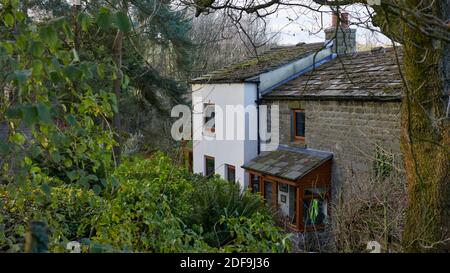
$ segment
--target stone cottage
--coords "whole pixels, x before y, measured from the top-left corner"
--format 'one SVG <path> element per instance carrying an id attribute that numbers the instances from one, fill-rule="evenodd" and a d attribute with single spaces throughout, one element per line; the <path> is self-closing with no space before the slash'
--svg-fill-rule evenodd
<path id="1" fill-rule="evenodd" d="M 390 48 L 379 48 L 363 52 L 356 52 L 355 32 L 344 20 L 340 25 L 335 16 L 332 26 L 326 30 L 326 42 L 313 44 L 299 44 L 295 46 L 274 48 L 260 56 L 192 80 L 193 126 L 192 172 L 208 175 L 217 174 L 263 195 L 266 202 L 277 208 L 290 229 L 297 231 L 320 230 L 330 221 L 330 201 L 334 189 L 338 191 L 341 184 L 354 179 L 367 179 L 373 174 L 379 152 L 387 154 L 391 164 L 399 163 L 400 122 L 401 92 L 402 83 L 398 64 L 402 59 L 401 50 Z M 256 109 L 256 116 L 249 111 L 232 128 L 233 132 L 243 132 L 244 137 L 228 139 L 219 137 L 228 133 L 225 119 L 230 117 L 220 112 L 230 105 Z M 278 132 L 278 142 L 275 149 L 267 150 L 261 136 L 272 132 L 261 128 L 274 128 L 274 123 Z M 263 105 L 267 108 L 268 115 L 262 112 Z"/>
<path id="2" fill-rule="evenodd" d="M 352 176 L 363 180 L 370 175 L 377 147 L 393 157 L 394 164 L 399 165 L 401 159 L 397 157 L 400 153 L 400 129 L 401 81 L 393 48 L 386 49 L 382 48 L 366 52 L 360 52 L 334 59 L 318 68 L 314 71 L 303 75 L 263 95 L 262 102 L 269 105 L 279 105 L 280 137 L 280 144 L 303 148 L 310 148 L 333 153 L 333 174 L 335 182 L 351 180 Z M 302 129 L 293 122 L 294 120 L 302 120 Z"/>

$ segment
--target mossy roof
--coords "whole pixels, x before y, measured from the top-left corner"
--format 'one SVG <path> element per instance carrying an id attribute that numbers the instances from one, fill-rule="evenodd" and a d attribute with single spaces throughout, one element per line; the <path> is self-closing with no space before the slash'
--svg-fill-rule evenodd
<path id="1" fill-rule="evenodd" d="M 325 47 L 324 43 L 312 43 L 310 44 L 299 44 L 295 46 L 286 46 L 273 48 L 257 57 L 250 58 L 242 62 L 225 67 L 221 69 L 191 80 L 190 83 L 236 83 L 243 82 L 251 78 L 272 70 L 289 63 L 302 58 L 319 51 Z"/>
<path id="2" fill-rule="evenodd" d="M 360 52 L 351 55 L 341 56 L 326 63 L 318 67 L 313 71 L 302 75 L 286 83 L 263 95 L 263 99 L 349 99 L 354 100 L 358 99 L 391 100 L 401 100 L 402 86 L 403 86 L 396 55 L 399 59 L 400 67 L 402 67 L 403 54 L 401 48 L 395 50 L 392 48 L 380 48 L 376 50 Z"/>
<path id="3" fill-rule="evenodd" d="M 274 176 L 293 181 L 297 181 L 313 170 L 332 158 L 332 154 L 330 153 L 319 151 L 303 148 L 296 148 L 280 145 L 278 150 L 267 152 L 263 152 L 257 157 L 242 166 L 245 169 L 254 171 L 268 175 Z"/>

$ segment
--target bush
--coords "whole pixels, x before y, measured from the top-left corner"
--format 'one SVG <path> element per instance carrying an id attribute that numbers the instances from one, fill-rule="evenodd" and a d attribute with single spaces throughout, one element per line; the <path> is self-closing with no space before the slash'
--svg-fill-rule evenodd
<path id="1" fill-rule="evenodd" d="M 403 227 L 404 214 L 406 206 L 406 183 L 404 177 L 399 173 L 393 172 L 387 177 L 380 177 L 364 179 L 357 179 L 344 183 L 339 196 L 333 206 L 333 233 L 335 240 L 336 250 L 340 252 L 361 252 L 366 251 L 368 241 L 376 241 L 381 244 L 381 250 L 384 252 L 397 252 L 401 251 L 401 238 Z"/>
<path id="2" fill-rule="evenodd" d="M 130 251 L 167 252 L 188 251 L 200 238 L 188 230 L 185 231 L 180 217 L 185 217 L 191 213 L 190 196 L 193 190 L 192 186 L 183 176 L 183 171 L 172 164 L 169 158 L 158 152 L 149 160 L 138 158 L 132 158 L 125 161 L 117 170 L 115 174 L 120 181 L 120 185 L 114 196 L 110 201 L 111 209 L 101 214 L 95 228 L 97 233 L 90 239 L 98 243 L 110 245 L 115 249 Z"/>
<path id="3" fill-rule="evenodd" d="M 220 247 L 226 244 L 233 239 L 232 229 L 227 226 L 228 222 L 222 220 L 234 217 L 240 218 L 241 217 L 251 218 L 257 212 L 267 214 L 266 209 L 263 204 L 260 195 L 253 194 L 248 191 L 242 191 L 239 184 L 234 184 L 223 180 L 216 176 L 209 179 L 198 175 L 194 175 L 190 178 L 193 183 L 195 190 L 192 197 L 193 213 L 185 221 L 192 225 L 202 227 L 204 239 L 210 245 L 216 247 Z"/>
<path id="4" fill-rule="evenodd" d="M 272 218 L 262 205 L 260 197 L 249 192 L 241 192 L 238 186 L 216 177 L 209 179 L 196 175 L 189 175 L 183 168 L 174 166 L 172 160 L 161 153 L 155 153 L 150 160 L 135 157 L 123 163 L 115 173 L 121 182 L 120 188 L 111 203 L 111 211 L 105 212 L 96 226 L 97 233 L 92 240 L 118 248 L 125 248 L 134 251 L 167 252 L 209 252 L 250 251 L 284 251 L 289 248 L 284 233 L 275 224 Z"/>
<path id="5" fill-rule="evenodd" d="M 106 186 L 103 191 L 98 193 L 77 184 L 67 185 L 37 171 L 21 187 L 0 186 L 1 216 L 0 221 L 0 251 L 18 252 L 23 251 L 24 235 L 30 221 L 37 220 L 45 222 L 50 228 L 50 251 L 58 252 L 65 251 L 66 242 L 75 240 L 83 243 L 84 252 L 283 252 L 289 250 L 288 237 L 280 228 L 276 227 L 272 217 L 261 204 L 260 197 L 249 192 L 241 192 L 238 186 L 218 178 L 208 179 L 186 173 L 184 169 L 174 165 L 169 157 L 161 153 L 156 153 L 149 159 L 134 157 L 125 160 L 115 172 L 111 184 Z"/>
<path id="6" fill-rule="evenodd" d="M 96 219 L 101 212 L 109 209 L 107 202 L 94 194 L 92 190 L 85 190 L 67 185 L 49 188 L 43 187 L 33 187 L 31 183 L 27 182 L 27 184 L 14 190 L 4 187 L 0 187 L 0 251 L 17 252 L 23 251 L 24 245 L 24 236 L 30 221 L 39 220 L 47 224 L 50 236 L 49 247 L 50 251 L 63 251 L 65 248 L 65 242 L 77 240 L 89 237 L 93 229 Z"/>
<path id="7" fill-rule="evenodd" d="M 117 97 L 110 91 L 117 76 L 116 69 L 110 58 L 84 58 L 93 54 L 86 46 L 77 51 L 66 46 L 76 41 L 70 29 L 70 18 L 60 17 L 45 23 L 30 23 L 15 1 L 6 1 L 0 14 L 14 14 L 14 24 L 5 24 L 0 30 L 1 37 L 12 38 L 0 40 L 0 81 L 8 91 L 8 97 L 0 107 L 0 123 L 7 131 L 0 142 L 0 251 L 18 252 L 24 249 L 24 235 L 31 221 L 42 221 L 49 227 L 49 251 L 65 251 L 65 243 L 76 239 L 84 244 L 83 251 L 181 252 L 252 250 L 271 251 L 285 251 L 286 244 L 278 244 L 286 238 L 283 232 L 274 226 L 270 216 L 258 207 L 258 198 L 248 193 L 243 194 L 220 179 L 204 180 L 205 185 L 195 181 L 165 155 L 157 153 L 149 160 L 136 157 L 125 159 L 122 165 L 116 169 L 117 161 L 112 148 L 117 145 L 113 131 L 110 122 L 118 114 Z M 104 33 L 89 15 L 84 14 L 83 34 Z M 139 148 L 136 141 L 129 146 L 129 152 L 135 152 Z M 216 245 L 211 239 L 215 236 L 222 237 Z M 212 228 L 220 226 L 220 235 Z M 94 52 L 103 55 L 103 49 Z"/>
<path id="8" fill-rule="evenodd" d="M 266 213 L 257 212 L 249 217 L 241 216 L 242 217 L 232 216 L 230 217 L 222 216 L 220 223 L 225 224 L 232 239 L 222 247 L 225 252 L 250 252 L 254 253 L 277 252 L 284 252 L 291 249 L 291 242 L 289 239 L 290 235 L 284 236 L 280 236 L 282 232 L 279 227 L 275 226 L 274 223 L 273 218 Z"/>

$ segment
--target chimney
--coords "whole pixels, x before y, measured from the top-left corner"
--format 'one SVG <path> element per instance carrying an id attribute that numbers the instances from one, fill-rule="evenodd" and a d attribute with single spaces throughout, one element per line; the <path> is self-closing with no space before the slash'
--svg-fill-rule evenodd
<path id="1" fill-rule="evenodd" d="M 332 24 L 330 28 L 325 29 L 325 36 L 327 41 L 333 40 L 333 51 L 339 55 L 352 54 L 356 52 L 356 29 L 351 29 L 349 26 L 349 17 L 350 17 L 348 13 L 340 13 L 339 17 L 337 13 L 333 13 L 332 18 Z"/>

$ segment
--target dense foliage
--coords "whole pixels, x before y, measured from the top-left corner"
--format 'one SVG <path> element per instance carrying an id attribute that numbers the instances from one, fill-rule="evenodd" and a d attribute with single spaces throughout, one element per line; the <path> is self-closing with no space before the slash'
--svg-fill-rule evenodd
<path id="1" fill-rule="evenodd" d="M 218 178 L 207 179 L 189 174 L 184 168 L 178 166 L 166 155 L 156 152 L 148 160 L 137 156 L 124 158 L 119 166 L 113 151 L 115 131 L 110 127 L 111 120 L 118 110 L 117 97 L 112 92 L 112 84 L 120 72 L 108 56 L 108 51 L 100 46 L 96 52 L 84 47 L 75 50 L 77 40 L 69 18 L 61 17 L 45 23 L 31 23 L 19 6 L 19 2 L 3 0 L 0 12 L 0 36 L 0 88 L 3 92 L 0 105 L 0 131 L 6 135 L 0 135 L 0 251 L 15 252 L 24 251 L 25 235 L 31 221 L 43 221 L 48 228 L 50 251 L 65 252 L 67 241 L 81 241 L 84 252 L 232 252 L 280 252 L 288 250 L 287 236 L 274 223 L 272 216 L 261 203 L 260 197 Z M 123 11 L 104 8 L 95 17 L 82 12 L 76 17 L 84 36 L 94 33 L 99 37 L 112 30 L 126 32 L 132 25 Z M 131 83 L 126 75 L 121 82 L 124 89 Z"/>
<path id="2" fill-rule="evenodd" d="M 172 161 L 162 153 L 156 153 L 150 160 L 136 157 L 127 159 L 114 173 L 120 184 L 115 188 L 107 188 L 97 195 L 93 190 L 86 190 L 75 184 L 64 184 L 46 189 L 35 185 L 41 177 L 28 181 L 14 192 L 10 191 L 7 186 L 0 186 L 0 199 L 2 200 L 0 224 L 2 228 L 0 235 L 0 251 L 23 251 L 24 235 L 30 220 L 39 220 L 46 222 L 50 229 L 50 251 L 65 251 L 66 242 L 77 240 L 82 243 L 84 251 L 97 252 L 127 251 L 151 252 L 282 252 L 290 249 L 288 237 L 280 228 L 276 227 L 272 217 L 261 202 L 260 197 L 247 191 L 243 192 L 235 185 L 216 177 L 208 180 L 200 177 L 194 178 L 182 168 L 174 166 Z"/>
<path id="3" fill-rule="evenodd" d="M 13 18 L 12 23 L 5 20 L 1 30 L 2 39 L 0 43 L 0 61 L 2 69 L 0 73 L 0 83 L 4 92 L 2 99 L 1 117 L 2 131 L 7 131 L 7 139 L 2 139 L 1 148 L 1 179 L 10 185 L 35 179 L 37 175 L 42 175 L 42 181 L 49 184 L 78 183 L 87 188 L 95 187 L 98 192 L 106 183 L 110 176 L 114 158 L 111 155 L 111 149 L 114 144 L 113 133 L 109 126 L 109 121 L 117 109 L 116 97 L 109 92 L 107 83 L 115 77 L 114 68 L 107 61 L 80 60 L 79 53 L 70 46 L 74 44 L 74 35 L 66 18 L 62 17 L 43 25 L 28 24 L 22 12 L 16 9 L 17 2 L 13 1 L 2 10 L 2 18 Z"/>

